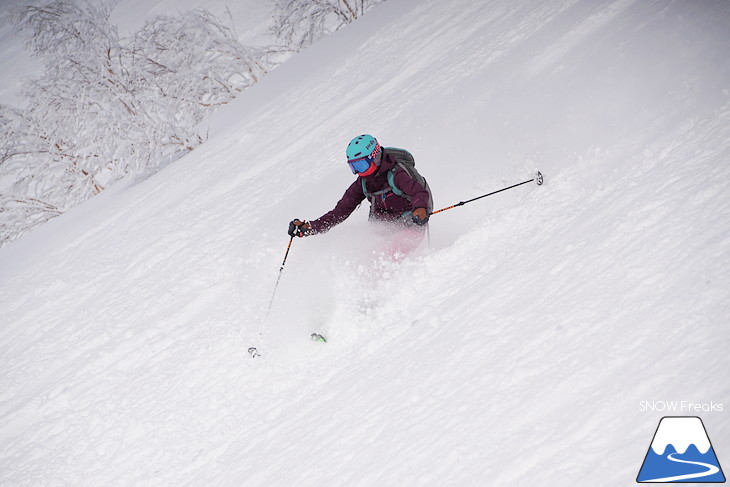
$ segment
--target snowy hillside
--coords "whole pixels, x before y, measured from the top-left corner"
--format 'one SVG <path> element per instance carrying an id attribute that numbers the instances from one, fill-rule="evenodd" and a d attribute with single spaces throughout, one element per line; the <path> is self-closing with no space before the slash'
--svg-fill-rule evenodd
<path id="1" fill-rule="evenodd" d="M 673 400 L 724 405 L 725 411 L 675 411 L 675 415 L 701 415 L 721 465 L 730 464 L 730 396 L 727 316 L 730 309 L 730 193 L 726 190 L 730 140 L 730 4 L 721 0 L 497 1 L 464 2 L 388 0 L 354 23 L 291 59 L 216 115 L 209 142 L 144 182 L 104 192 L 0 251 L 0 485 L 249 485 L 253 486 L 494 485 L 633 485 L 662 412 L 641 412 L 639 402 Z M 440 208 L 532 177 L 535 168 L 546 175 L 544 187 L 531 184 L 431 217 L 431 243 L 398 264 L 379 257 L 365 207 L 327 235 L 294 240 L 269 319 L 264 318 L 288 239 L 284 229 L 292 218 L 315 218 L 332 208 L 353 177 L 343 160 L 346 143 L 359 133 L 373 133 L 382 143 L 412 150 Z M 308 340 L 314 330 L 328 335 L 326 345 Z M 256 345 L 263 356 L 252 359 L 245 351 Z"/>

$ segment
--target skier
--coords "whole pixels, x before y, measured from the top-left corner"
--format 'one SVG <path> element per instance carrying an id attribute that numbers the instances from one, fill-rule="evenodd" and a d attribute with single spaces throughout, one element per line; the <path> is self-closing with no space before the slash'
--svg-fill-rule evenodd
<path id="1" fill-rule="evenodd" d="M 350 168 L 358 177 L 347 189 L 335 208 L 317 219 L 311 221 L 296 219 L 290 222 L 288 235 L 302 237 L 324 233 L 348 218 L 364 199 L 369 199 L 371 205 L 369 219 L 374 222 L 388 224 L 387 228 L 392 234 L 389 252 L 393 254 L 406 254 L 415 249 L 423 238 L 433 206 L 431 193 L 426 180 L 415 170 L 413 156 L 403 149 L 383 148 L 373 136 L 365 134 L 355 137 L 349 144 L 346 150 L 347 162 Z"/>

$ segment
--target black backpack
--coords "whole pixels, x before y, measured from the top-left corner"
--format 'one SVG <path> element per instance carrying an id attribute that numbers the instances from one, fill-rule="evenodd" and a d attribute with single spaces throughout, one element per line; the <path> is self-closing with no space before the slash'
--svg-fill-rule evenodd
<path id="1" fill-rule="evenodd" d="M 399 167 L 406 171 L 412 179 L 416 181 L 424 187 L 429 193 L 429 200 L 427 210 L 429 216 L 433 210 L 433 196 L 426 180 L 415 168 L 415 160 L 412 154 L 404 149 L 389 147 L 385 147 L 384 150 L 395 158 L 397 164 L 388 172 L 387 177 L 389 188 L 373 193 L 368 192 L 366 187 L 365 180 L 361 179 L 362 188 L 365 196 L 371 203 L 371 209 L 374 205 L 373 199 L 377 196 L 385 194 L 391 191 L 398 196 L 411 200 L 410 196 L 406 194 L 396 186 L 394 179 L 396 169 Z"/>

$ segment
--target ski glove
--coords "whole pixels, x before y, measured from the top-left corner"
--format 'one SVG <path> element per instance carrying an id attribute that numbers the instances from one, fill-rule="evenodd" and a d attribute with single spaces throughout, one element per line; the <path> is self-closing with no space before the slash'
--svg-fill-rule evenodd
<path id="1" fill-rule="evenodd" d="M 311 225 L 305 220 L 294 219 L 290 222 L 288 231 L 288 235 L 292 237 L 296 236 L 301 238 L 307 236 L 311 234 Z"/>
<path id="2" fill-rule="evenodd" d="M 412 221 L 417 225 L 422 226 L 426 224 L 429 220 L 429 216 L 425 208 L 418 208 L 412 211 Z"/>

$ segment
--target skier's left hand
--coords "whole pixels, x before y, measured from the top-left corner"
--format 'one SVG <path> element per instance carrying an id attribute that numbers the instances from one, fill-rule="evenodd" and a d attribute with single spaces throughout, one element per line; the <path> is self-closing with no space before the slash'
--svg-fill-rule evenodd
<path id="1" fill-rule="evenodd" d="M 425 208 L 418 208 L 412 211 L 412 220 L 416 225 L 423 226 L 428 222 L 429 216 Z"/>
<path id="2" fill-rule="evenodd" d="M 311 227 L 309 223 L 305 219 L 304 221 L 297 219 L 291 221 L 289 225 L 288 234 L 292 237 L 296 236 L 300 237 L 308 236 L 311 232 Z"/>

